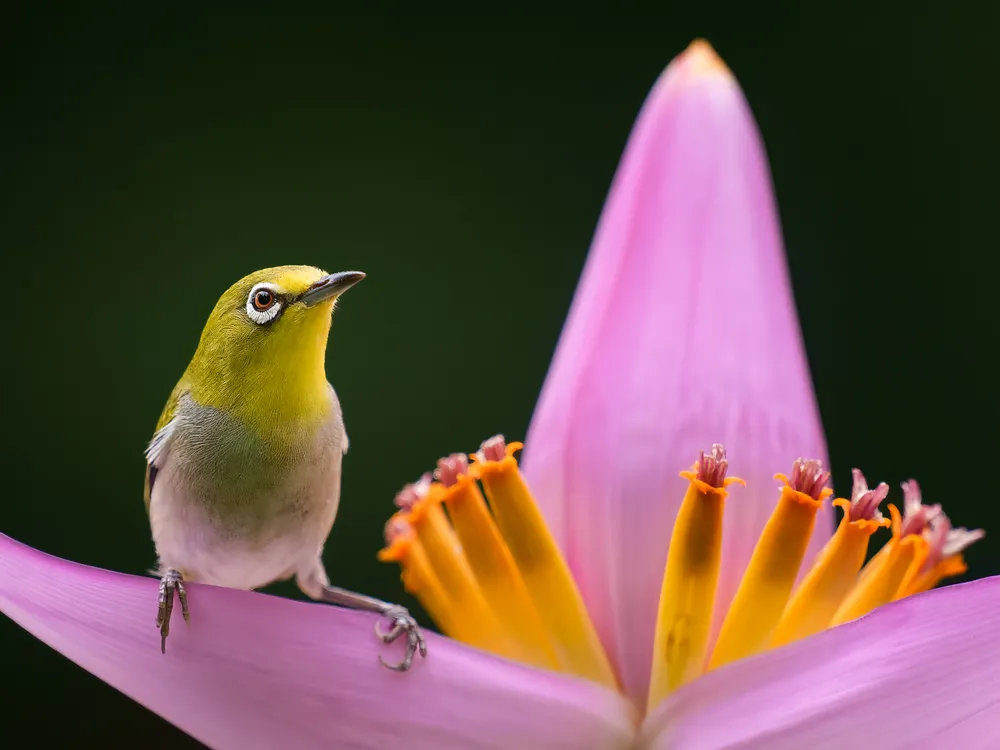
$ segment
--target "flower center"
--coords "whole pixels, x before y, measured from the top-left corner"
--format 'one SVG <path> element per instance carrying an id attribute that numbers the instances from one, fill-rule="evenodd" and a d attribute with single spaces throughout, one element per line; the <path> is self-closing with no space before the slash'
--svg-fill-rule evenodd
<path id="1" fill-rule="evenodd" d="M 890 601 L 934 587 L 944 578 L 965 571 L 962 550 L 983 535 L 980 530 L 953 529 L 940 507 L 923 505 L 916 482 L 904 482 L 905 515 L 889 504 L 893 537 L 865 566 L 871 534 L 891 523 L 878 511 L 889 490 L 884 483 L 870 490 L 861 471 L 855 470 L 852 497 L 833 500 L 844 511 L 840 524 L 796 589 L 795 584 L 821 506 L 833 492 L 826 486 L 831 476 L 817 460 L 798 459 L 789 476 L 775 475 L 782 483 L 775 510 L 764 528 L 713 647 L 710 635 L 722 549 L 724 506 L 730 484 L 745 482 L 727 475 L 728 463 L 724 447 L 716 444 L 681 475 L 690 482 L 672 530 L 657 616 L 648 706 L 706 671 L 802 638 L 863 615 Z M 455 454 L 441 459 L 433 476 L 428 473 L 396 495 L 397 512 L 386 525 L 387 544 L 378 557 L 400 564 L 402 581 L 444 633 L 460 641 L 533 666 L 567 672 L 617 689 L 618 682 L 567 564 L 555 542 L 513 456 L 522 446 L 497 436 L 483 443 L 476 455 Z"/>

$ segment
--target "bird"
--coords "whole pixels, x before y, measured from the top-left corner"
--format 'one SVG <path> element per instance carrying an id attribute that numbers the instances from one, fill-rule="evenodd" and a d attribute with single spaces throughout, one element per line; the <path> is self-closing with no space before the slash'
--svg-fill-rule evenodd
<path id="1" fill-rule="evenodd" d="M 412 666 L 416 653 L 426 657 L 426 640 L 407 608 L 330 585 L 321 554 L 338 512 L 342 462 L 349 445 L 339 398 L 325 375 L 326 352 L 334 307 L 341 294 L 366 277 L 361 271 L 327 272 L 313 266 L 289 265 L 263 269 L 243 277 L 222 294 L 206 322 L 193 357 L 168 398 L 147 448 L 144 496 L 158 563 L 153 573 L 161 577 L 156 622 L 164 655 L 176 596 L 186 623 L 190 621 L 186 582 L 251 590 L 294 577 L 298 588 L 313 600 L 376 613 L 392 624 L 385 630 L 376 622 L 376 636 L 387 643 L 406 637 L 406 656 L 394 663 L 378 658 L 388 668 L 404 672 Z"/>

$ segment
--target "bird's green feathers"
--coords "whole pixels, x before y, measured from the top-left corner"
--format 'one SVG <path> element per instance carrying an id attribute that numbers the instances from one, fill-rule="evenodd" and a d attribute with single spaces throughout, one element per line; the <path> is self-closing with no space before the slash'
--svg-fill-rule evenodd
<path id="1" fill-rule="evenodd" d="M 165 457 L 181 398 L 186 395 L 197 405 L 217 409 L 279 450 L 304 431 L 329 420 L 334 403 L 325 373 L 326 348 L 335 298 L 310 306 L 295 302 L 309 287 L 326 276 L 325 271 L 307 266 L 282 266 L 254 272 L 230 287 L 216 303 L 202 332 L 195 354 L 164 407 L 148 449 L 144 496 L 148 512 L 160 458 Z M 250 317 L 251 292 L 265 284 L 284 308 L 274 322 L 264 326 Z"/>
<path id="2" fill-rule="evenodd" d="M 234 285 L 220 299 L 205 326 L 196 352 L 183 378 L 193 399 L 199 404 L 219 409 L 262 434 L 284 431 L 288 424 L 307 422 L 319 425 L 329 414 L 328 385 L 325 372 L 326 348 L 334 299 L 311 307 L 289 303 L 280 318 L 268 326 L 257 325 L 247 315 L 247 295 L 260 283 L 270 283 L 283 298 L 294 299 L 327 274 L 319 269 L 303 266 L 285 266 L 254 273 Z"/>

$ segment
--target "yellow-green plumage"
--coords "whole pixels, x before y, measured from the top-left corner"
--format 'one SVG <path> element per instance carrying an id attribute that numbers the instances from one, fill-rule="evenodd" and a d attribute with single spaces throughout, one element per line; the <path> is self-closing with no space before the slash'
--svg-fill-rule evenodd
<path id="1" fill-rule="evenodd" d="M 196 353 L 168 399 L 156 426 L 157 433 L 172 422 L 180 397 L 188 393 L 198 404 L 225 411 L 275 444 L 276 448 L 286 446 L 302 429 L 317 425 L 330 416 L 329 384 L 325 375 L 325 354 L 335 297 L 314 308 L 290 305 L 277 324 L 265 331 L 246 317 L 244 308 L 247 294 L 258 283 L 271 283 L 293 295 L 301 294 L 313 283 L 326 276 L 325 272 L 308 266 L 283 266 L 259 271 L 245 277 L 228 289 L 216 304 L 203 330 Z M 150 499 L 150 466 L 147 466 L 145 497 L 148 511 Z"/>

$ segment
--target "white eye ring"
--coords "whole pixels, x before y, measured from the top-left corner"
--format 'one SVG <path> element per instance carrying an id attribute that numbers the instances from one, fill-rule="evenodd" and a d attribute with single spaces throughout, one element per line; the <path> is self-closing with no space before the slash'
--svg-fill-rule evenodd
<path id="1" fill-rule="evenodd" d="M 282 310 L 282 304 L 279 298 L 279 290 L 274 284 L 266 283 L 261 283 L 254 286 L 249 293 L 246 304 L 246 311 L 249 318 L 259 325 L 265 325 L 274 321 Z"/>

